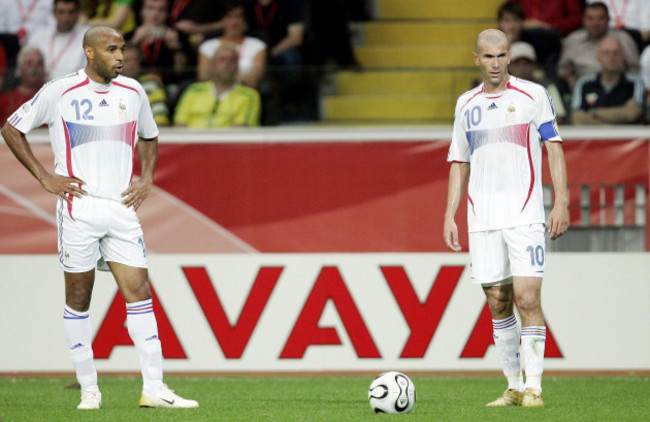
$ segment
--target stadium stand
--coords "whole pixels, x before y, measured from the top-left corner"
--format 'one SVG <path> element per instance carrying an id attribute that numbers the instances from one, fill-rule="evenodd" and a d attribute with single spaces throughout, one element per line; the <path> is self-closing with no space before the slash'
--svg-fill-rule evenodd
<path id="1" fill-rule="evenodd" d="M 445 0 L 376 0 L 373 14 L 373 20 L 359 24 L 355 50 L 355 55 L 361 66 L 360 71 L 337 71 L 330 88 L 320 101 L 320 118 L 327 124 L 362 124 L 446 124 L 452 122 L 454 104 L 457 96 L 470 88 L 477 75 L 471 57 L 476 34 L 482 30 L 494 26 L 495 11 L 503 0 L 487 0 L 479 2 L 468 0 L 453 1 Z"/>

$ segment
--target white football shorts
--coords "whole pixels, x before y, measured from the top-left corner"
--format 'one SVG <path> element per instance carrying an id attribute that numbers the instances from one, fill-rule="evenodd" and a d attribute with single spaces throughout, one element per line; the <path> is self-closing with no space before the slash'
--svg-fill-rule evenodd
<path id="1" fill-rule="evenodd" d="M 539 223 L 498 230 L 482 231 L 469 233 L 469 251 L 471 266 L 471 282 L 491 285 L 512 284 L 512 276 L 531 277 L 543 277 L 545 262 L 545 225 Z"/>
<path id="2" fill-rule="evenodd" d="M 58 246 L 59 251 L 60 265 L 65 272 L 77 273 L 84 272 L 94 269 L 101 262 L 115 262 L 134 267 L 147 268 L 146 251 L 142 229 L 136 213 L 132 207 L 126 207 L 118 201 L 88 196 L 80 198 L 74 198 L 70 205 L 60 197 L 57 206 Z"/>

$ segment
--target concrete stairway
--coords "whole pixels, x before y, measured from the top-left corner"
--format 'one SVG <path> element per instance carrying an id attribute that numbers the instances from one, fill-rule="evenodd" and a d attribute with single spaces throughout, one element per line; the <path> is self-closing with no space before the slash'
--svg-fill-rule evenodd
<path id="1" fill-rule="evenodd" d="M 353 72 L 343 71 L 335 73 L 332 93 L 321 97 L 321 118 L 327 124 L 414 124 L 449 123 L 453 118 L 453 110 L 457 96 L 469 89 L 478 76 L 471 58 L 476 35 L 482 30 L 494 26 L 496 10 L 503 0 L 377 0 L 376 21 L 364 23 L 361 28 L 361 45 L 355 46 L 355 53 L 362 67 L 360 71 Z"/>

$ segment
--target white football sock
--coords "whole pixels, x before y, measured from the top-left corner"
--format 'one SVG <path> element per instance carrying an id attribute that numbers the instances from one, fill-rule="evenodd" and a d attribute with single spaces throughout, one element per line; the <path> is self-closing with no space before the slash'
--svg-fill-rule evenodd
<path id="1" fill-rule="evenodd" d="M 508 380 L 508 388 L 523 391 L 523 380 L 520 359 L 519 347 L 520 337 L 519 328 L 516 317 L 513 315 L 503 320 L 493 320 L 493 334 L 494 342 L 498 352 L 503 372 Z"/>
<path id="2" fill-rule="evenodd" d="M 64 333 L 68 344 L 71 360 L 75 369 L 77 379 L 80 385 L 82 390 L 98 392 L 97 373 L 94 363 L 94 357 L 92 349 L 92 330 L 88 311 L 84 312 L 77 311 L 65 305 L 64 309 L 63 320 Z"/>
<path id="3" fill-rule="evenodd" d="M 143 378 L 143 392 L 148 395 L 155 393 L 163 386 L 162 354 L 161 343 L 158 336 L 158 331 L 156 319 L 153 310 L 152 299 L 130 303 L 126 303 L 127 317 L 127 325 L 129 334 L 137 350 Z"/>
<path id="4" fill-rule="evenodd" d="M 522 328 L 521 337 L 522 354 L 526 377 L 525 388 L 535 388 L 541 390 L 541 382 L 543 371 L 543 365 L 545 349 L 546 333 L 546 326 L 531 326 Z"/>

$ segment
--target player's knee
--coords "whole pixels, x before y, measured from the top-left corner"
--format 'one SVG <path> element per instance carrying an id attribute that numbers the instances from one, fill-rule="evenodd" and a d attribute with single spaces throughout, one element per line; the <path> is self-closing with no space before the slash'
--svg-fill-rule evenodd
<path id="1" fill-rule="evenodd" d="M 82 294 L 66 294 L 66 305 L 70 308 L 75 311 L 81 312 L 85 312 L 89 310 L 90 304 L 90 294 L 86 295 Z"/>
<path id="2" fill-rule="evenodd" d="M 487 298 L 488 305 L 492 314 L 493 318 L 500 319 L 504 316 L 508 316 L 512 314 L 513 306 L 512 298 L 510 296 L 502 294 L 498 294 L 494 295 L 489 295 Z"/>
<path id="3" fill-rule="evenodd" d="M 151 290 L 148 282 L 145 279 L 145 281 L 138 283 L 128 285 L 122 288 L 122 292 L 124 299 L 128 302 L 136 302 L 151 299 Z"/>
<path id="4" fill-rule="evenodd" d="M 522 313 L 533 314 L 538 313 L 541 309 L 541 301 L 539 296 L 533 292 L 526 292 L 526 294 L 518 295 L 517 300 L 517 307 L 521 314 Z"/>

